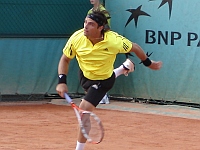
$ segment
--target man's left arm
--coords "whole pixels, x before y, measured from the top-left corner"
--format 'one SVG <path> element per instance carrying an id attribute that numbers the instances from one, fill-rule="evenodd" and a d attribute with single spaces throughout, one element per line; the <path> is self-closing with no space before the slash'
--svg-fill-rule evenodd
<path id="1" fill-rule="evenodd" d="M 144 51 L 138 44 L 134 43 L 132 43 L 132 47 L 130 51 L 130 52 L 134 52 L 137 57 L 142 61 L 143 65 L 146 65 L 144 66 L 148 67 L 153 70 L 159 70 L 162 66 L 162 61 L 154 61 L 149 59 L 147 55 L 146 55 Z"/>

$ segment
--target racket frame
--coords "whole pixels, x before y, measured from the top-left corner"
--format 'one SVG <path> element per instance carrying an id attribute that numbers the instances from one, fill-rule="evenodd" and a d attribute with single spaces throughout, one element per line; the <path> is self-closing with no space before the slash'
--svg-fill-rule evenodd
<path id="1" fill-rule="evenodd" d="M 83 135 L 87 140 L 89 142 L 94 144 L 98 144 L 103 140 L 104 134 L 104 130 L 101 120 L 100 122 L 100 118 L 97 115 L 92 112 L 83 110 L 78 107 L 72 100 L 68 95 L 66 92 L 64 95 L 66 100 L 71 106 L 73 108 L 77 118 L 81 131 Z M 97 122 L 100 128 L 101 134 L 101 139 L 100 137 L 99 141 L 93 141 L 87 133 L 81 120 L 81 116 L 80 113 L 85 114 L 83 113 L 87 113 L 91 115 Z"/>

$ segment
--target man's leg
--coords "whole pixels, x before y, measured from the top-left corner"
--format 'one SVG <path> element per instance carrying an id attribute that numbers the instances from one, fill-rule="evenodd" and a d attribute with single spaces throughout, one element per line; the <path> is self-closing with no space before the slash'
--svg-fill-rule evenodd
<path id="1" fill-rule="evenodd" d="M 96 107 L 99 103 L 100 101 L 107 92 L 113 87 L 115 80 L 115 74 L 113 73 L 111 77 L 107 79 L 100 82 L 98 80 L 95 84 L 95 82 L 88 79 L 84 77 L 82 73 L 80 74 L 81 80 L 81 84 L 84 89 L 86 89 L 87 92 L 85 96 L 82 100 L 79 107 L 84 110 L 92 112 Z M 83 135 L 79 128 L 76 150 L 83 150 L 86 142 L 87 141 L 85 137 Z M 88 86 L 83 86 L 86 85 Z"/>
<path id="2" fill-rule="evenodd" d="M 115 69 L 114 70 L 115 74 L 115 78 L 116 78 L 121 75 L 124 74 L 126 76 L 128 76 L 128 73 L 133 72 L 135 69 L 135 65 L 130 59 L 126 59 L 126 61 L 119 67 Z M 107 104 L 111 103 L 109 101 L 108 94 L 106 93 L 102 100 L 101 100 L 99 104 Z"/>
<path id="3" fill-rule="evenodd" d="M 87 140 L 83 135 L 78 125 L 78 138 L 76 148 L 75 150 L 84 150 L 85 144 Z M 82 100 L 79 107 L 84 110 L 91 111 L 93 111 L 95 108 L 92 104 L 83 99 Z"/>

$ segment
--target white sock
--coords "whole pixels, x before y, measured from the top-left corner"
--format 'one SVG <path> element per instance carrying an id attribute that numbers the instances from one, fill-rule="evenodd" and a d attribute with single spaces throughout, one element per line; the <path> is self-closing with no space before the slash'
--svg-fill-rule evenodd
<path id="1" fill-rule="evenodd" d="M 85 143 L 81 143 L 77 141 L 76 149 L 74 150 L 84 150 Z"/>
<path id="2" fill-rule="evenodd" d="M 124 69 L 122 65 L 121 66 L 115 69 L 114 68 L 115 75 L 116 77 L 114 78 L 116 78 L 121 75 L 122 74 L 124 74 Z"/>

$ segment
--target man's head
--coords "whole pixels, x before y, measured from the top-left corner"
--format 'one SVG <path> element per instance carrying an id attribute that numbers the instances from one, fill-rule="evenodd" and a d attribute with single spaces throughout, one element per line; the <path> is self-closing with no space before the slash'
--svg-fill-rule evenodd
<path id="1" fill-rule="evenodd" d="M 90 3 L 93 5 L 99 5 L 100 1 L 101 0 L 90 0 Z"/>
<path id="2" fill-rule="evenodd" d="M 94 11 L 94 12 L 87 15 L 85 19 L 84 26 L 84 35 L 88 37 L 89 38 L 98 38 L 98 37 L 103 35 L 105 31 L 105 28 L 104 28 L 107 23 L 107 19 L 105 15 L 104 15 L 105 13 L 101 11 Z"/>

